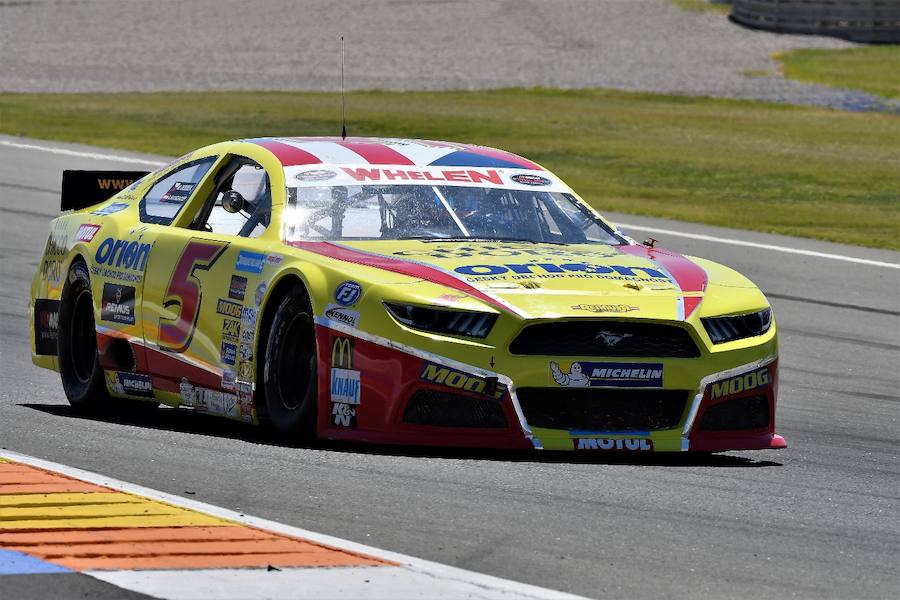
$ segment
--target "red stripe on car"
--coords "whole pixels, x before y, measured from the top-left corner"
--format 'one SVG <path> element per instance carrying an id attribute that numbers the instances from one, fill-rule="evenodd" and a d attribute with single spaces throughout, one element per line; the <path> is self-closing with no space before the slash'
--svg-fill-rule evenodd
<path id="1" fill-rule="evenodd" d="M 616 247 L 621 252 L 647 259 L 661 266 L 669 272 L 683 292 L 705 292 L 708 280 L 705 270 L 682 255 L 666 250 L 636 245 L 626 245 Z M 703 299 L 699 297 L 684 297 L 685 318 L 689 317 Z"/>
<path id="2" fill-rule="evenodd" d="M 256 141 L 254 143 L 263 147 L 273 153 L 283 166 L 292 166 L 312 164 L 320 164 L 321 160 L 312 154 L 306 151 L 291 145 L 276 141 Z"/>
<path id="3" fill-rule="evenodd" d="M 377 268 L 429 281 L 464 292 L 502 310 L 511 310 L 501 302 L 464 281 L 449 273 L 439 269 L 418 263 L 405 261 L 371 253 L 364 252 L 327 242 L 294 241 L 288 243 L 292 246 L 320 255 L 343 261 Z"/>
<path id="4" fill-rule="evenodd" d="M 383 144 L 367 142 L 361 142 L 344 141 L 336 143 L 358 154 L 370 164 L 393 165 L 414 165 L 414 162 L 402 154 Z"/>

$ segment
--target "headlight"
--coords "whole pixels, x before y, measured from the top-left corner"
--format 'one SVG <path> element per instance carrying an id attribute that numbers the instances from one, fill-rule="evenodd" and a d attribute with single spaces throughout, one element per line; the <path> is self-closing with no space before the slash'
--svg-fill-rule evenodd
<path id="1" fill-rule="evenodd" d="M 426 307 L 405 304 L 389 303 L 385 302 L 384 306 L 397 321 L 411 328 L 435 333 L 464 336 L 476 338 L 486 338 L 497 318 L 496 314 L 479 312 L 442 310 Z"/>
<path id="2" fill-rule="evenodd" d="M 717 344 L 761 335 L 768 331 L 771 325 L 771 308 L 767 308 L 757 312 L 740 315 L 700 319 L 713 343 Z"/>

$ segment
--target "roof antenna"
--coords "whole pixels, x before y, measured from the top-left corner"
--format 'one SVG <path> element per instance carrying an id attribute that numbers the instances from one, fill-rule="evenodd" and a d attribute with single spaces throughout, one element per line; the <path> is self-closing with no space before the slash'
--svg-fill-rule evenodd
<path id="1" fill-rule="evenodd" d="M 342 34 L 341 39 L 341 90 L 342 112 L 342 139 L 346 140 L 347 135 L 346 130 L 345 109 L 344 72 L 344 37 Z"/>

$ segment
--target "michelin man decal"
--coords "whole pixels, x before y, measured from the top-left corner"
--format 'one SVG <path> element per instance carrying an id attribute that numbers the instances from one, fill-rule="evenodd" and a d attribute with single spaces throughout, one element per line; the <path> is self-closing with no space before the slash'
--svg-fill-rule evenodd
<path id="1" fill-rule="evenodd" d="M 563 373 L 557 362 L 551 362 L 550 365 L 552 376 L 555 381 L 558 385 L 570 387 L 590 387 L 590 379 L 583 371 L 581 364 L 577 362 L 572 363 L 569 373 Z"/>

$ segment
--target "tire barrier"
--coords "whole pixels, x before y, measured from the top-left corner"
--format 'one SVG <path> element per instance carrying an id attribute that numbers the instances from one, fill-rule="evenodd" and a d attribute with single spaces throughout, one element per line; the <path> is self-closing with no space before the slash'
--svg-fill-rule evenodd
<path id="1" fill-rule="evenodd" d="M 900 0 L 732 0 L 731 21 L 752 28 L 782 33 L 796 33 L 833 36 L 857 42 L 872 43 L 900 43 Z"/>

